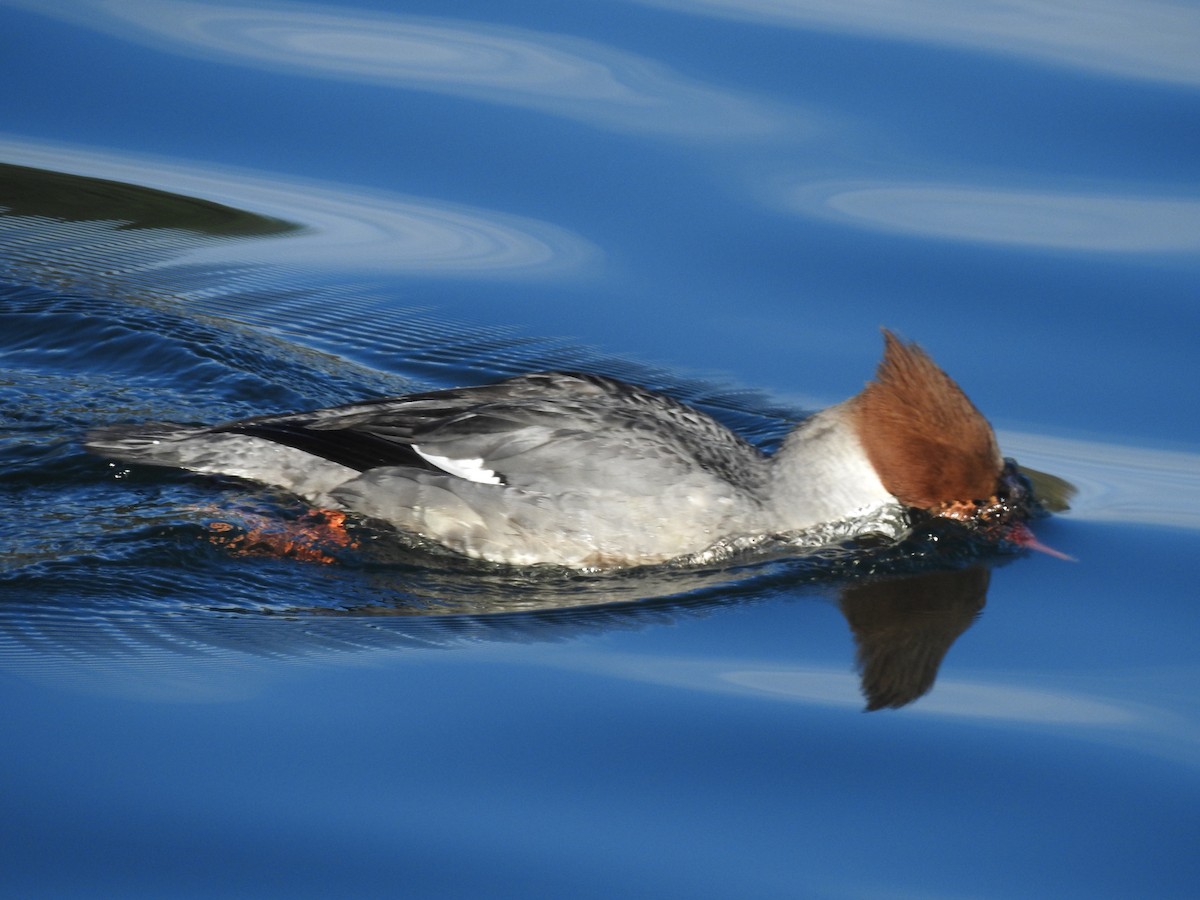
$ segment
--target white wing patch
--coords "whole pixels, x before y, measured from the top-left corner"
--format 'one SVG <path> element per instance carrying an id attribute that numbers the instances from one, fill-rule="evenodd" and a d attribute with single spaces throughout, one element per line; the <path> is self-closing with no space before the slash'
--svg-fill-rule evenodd
<path id="1" fill-rule="evenodd" d="M 492 470 L 485 467 L 483 458 L 454 459 L 425 452 L 418 446 L 413 444 L 411 449 L 428 462 L 449 474 L 474 482 L 489 484 L 503 484 L 501 478 Z"/>

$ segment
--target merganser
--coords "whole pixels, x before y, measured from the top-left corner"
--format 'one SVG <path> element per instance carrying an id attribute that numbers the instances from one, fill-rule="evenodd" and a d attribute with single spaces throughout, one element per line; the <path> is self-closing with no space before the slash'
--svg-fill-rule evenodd
<path id="1" fill-rule="evenodd" d="M 799 422 L 770 456 L 707 415 L 663 394 L 598 375 L 556 371 L 523 375 L 489 385 L 427 392 L 291 414 L 261 416 L 208 427 L 169 424 L 106 426 L 88 434 L 89 449 L 117 460 L 234 476 L 286 489 L 313 504 L 384 521 L 401 531 L 472 558 L 513 565 L 547 564 L 590 570 L 678 561 L 714 561 L 763 544 L 826 545 L 872 532 L 900 539 L 921 516 L 940 516 L 987 528 L 998 537 L 1044 550 L 1021 523 L 1029 500 L 1025 480 L 1001 456 L 992 428 L 955 382 L 921 349 L 884 330 L 884 353 L 874 378 L 859 394 Z"/>

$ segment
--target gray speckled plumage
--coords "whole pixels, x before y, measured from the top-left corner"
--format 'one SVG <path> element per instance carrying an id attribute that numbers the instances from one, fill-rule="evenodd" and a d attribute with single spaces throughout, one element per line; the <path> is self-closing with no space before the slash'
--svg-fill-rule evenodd
<path id="1" fill-rule="evenodd" d="M 716 557 L 788 535 L 804 545 L 838 539 L 868 527 L 895 535 L 905 526 L 903 512 L 869 467 L 842 407 L 831 407 L 800 425 L 771 458 L 705 414 L 657 392 L 594 375 L 554 372 L 520 376 L 493 385 L 424 393 L 297 414 L 266 416 L 205 428 L 178 426 L 114 426 L 93 431 L 87 442 L 92 451 L 121 460 L 238 476 L 286 488 L 317 504 L 341 508 L 378 519 L 472 557 L 510 564 L 549 564 L 594 568 Z"/>

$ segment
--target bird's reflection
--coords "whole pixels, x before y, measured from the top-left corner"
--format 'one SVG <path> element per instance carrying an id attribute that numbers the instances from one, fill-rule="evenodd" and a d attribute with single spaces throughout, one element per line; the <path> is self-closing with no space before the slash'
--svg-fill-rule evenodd
<path id="1" fill-rule="evenodd" d="M 989 567 L 979 564 L 962 569 L 928 571 L 871 578 L 843 583 L 836 599 L 857 645 L 856 661 L 867 711 L 906 706 L 932 690 L 942 663 L 951 646 L 978 618 L 985 605 L 991 574 Z M 557 637 L 567 632 L 622 627 L 645 621 L 670 622 L 714 607 L 741 604 L 777 596 L 790 568 L 784 565 L 782 571 L 732 587 L 718 573 L 696 574 L 673 586 L 691 585 L 686 595 L 656 601 L 631 603 L 630 591 L 649 586 L 634 579 L 626 585 L 579 585 L 571 595 L 526 595 L 520 605 L 526 610 L 540 610 L 542 614 L 521 622 L 505 616 L 504 631 L 537 640 L 539 630 Z M 471 600 L 458 599 L 458 607 L 486 631 L 489 613 L 512 607 L 512 600 L 477 595 Z M 352 611 L 358 615 L 412 616 L 412 608 L 380 606 Z M 665 578 L 658 586 L 661 590 L 672 586 Z"/>
<path id="2" fill-rule="evenodd" d="M 858 661 L 867 710 L 905 706 L 931 689 L 948 647 L 968 628 L 984 605 L 990 570 L 981 564 L 953 571 L 891 572 L 878 556 L 860 551 L 833 550 L 819 558 L 760 560 L 733 569 L 628 571 L 600 577 L 577 575 L 552 578 L 500 569 L 481 572 L 477 565 L 413 554 L 328 568 L 284 559 L 268 563 L 298 583 L 294 587 L 250 568 L 230 567 L 254 582 L 201 586 L 185 601 L 170 596 L 179 575 L 138 576 L 146 596 L 132 604 L 131 572 L 124 564 L 111 572 L 95 568 L 79 581 L 53 572 L 56 584 L 79 588 L 57 599 L 36 593 L 37 571 L 16 576 L 0 594 L 0 667 L 16 671 L 70 669 L 74 676 L 128 669 L 180 672 L 249 661 L 263 664 L 364 653 L 459 647 L 480 642 L 560 642 L 590 634 L 669 624 L 747 604 L 827 599 L 832 585 L 858 646 Z M 332 599 L 326 607 L 295 606 L 271 597 L 314 596 L 314 578 Z"/>
<path id="3" fill-rule="evenodd" d="M 839 603 L 857 642 L 857 661 L 868 710 L 903 707 L 927 693 L 933 686 L 945 655 L 956 639 L 970 627 L 984 607 L 991 572 L 981 565 L 962 570 L 930 572 L 846 586 L 842 589 Z"/>

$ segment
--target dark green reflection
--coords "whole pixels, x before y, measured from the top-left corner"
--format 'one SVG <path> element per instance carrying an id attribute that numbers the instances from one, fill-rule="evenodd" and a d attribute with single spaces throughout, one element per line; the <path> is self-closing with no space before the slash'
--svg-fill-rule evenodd
<path id="1" fill-rule="evenodd" d="M 121 221 L 121 228 L 165 228 L 185 230 L 207 235 L 228 237 L 277 235 L 300 230 L 297 224 L 236 209 L 208 201 L 130 184 L 9 164 L 0 164 L 0 207 L 6 208 L 8 215 L 37 216 L 69 221 Z"/>

